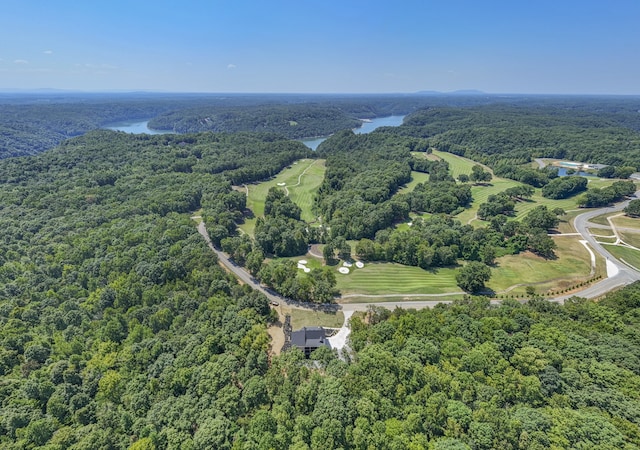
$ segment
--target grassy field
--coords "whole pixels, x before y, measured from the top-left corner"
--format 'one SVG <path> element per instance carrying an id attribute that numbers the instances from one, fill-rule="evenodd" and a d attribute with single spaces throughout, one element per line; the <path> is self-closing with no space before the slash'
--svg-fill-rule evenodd
<path id="1" fill-rule="evenodd" d="M 578 241 L 578 237 L 556 237 L 558 259 L 546 260 L 530 253 L 501 257 L 493 271 L 488 287 L 499 293 L 521 283 L 522 287 L 515 287 L 509 294 L 525 295 L 525 284 L 534 284 L 538 293 L 569 287 L 590 277 L 591 266 L 589 253 Z M 334 267 L 339 289 L 343 294 L 392 295 L 384 298 L 368 297 L 346 298 L 344 302 L 356 302 L 387 301 L 394 298 L 399 299 L 408 294 L 441 294 L 461 291 L 455 281 L 456 268 L 446 268 L 433 271 L 391 263 L 367 263 L 363 269 L 352 268 L 351 273 L 344 275 L 337 272 L 338 266 Z M 262 215 L 264 210 L 264 200 L 270 187 L 283 183 L 292 200 L 302 208 L 302 219 L 312 222 L 315 218 L 311 212 L 314 195 L 323 179 L 325 171 L 324 160 L 304 159 L 285 169 L 274 178 L 265 182 L 249 185 L 248 206 L 256 216 Z M 558 207 L 570 212 L 563 216 L 558 230 L 563 233 L 576 232 L 569 222 L 584 210 L 577 210 L 577 197 L 563 200 L 552 200 L 541 197 L 541 189 L 536 189 L 533 199 L 516 204 L 516 217 L 521 218 L 535 206 L 544 205 L 551 209 Z M 455 217 L 462 222 L 481 226 L 485 223 L 474 219 L 478 207 L 490 196 L 521 183 L 503 178 L 494 178 L 488 186 L 472 186 L 474 201 L 472 207 Z M 456 178 L 461 174 L 470 174 L 475 162 L 444 152 L 435 151 L 426 157 L 443 159 L 449 163 L 452 176 Z M 301 317 L 294 318 L 294 327 L 312 325 L 333 323 L 340 327 L 342 319 L 325 313 L 298 312 Z M 410 192 L 417 184 L 428 180 L 428 174 L 412 172 L 412 181 L 399 191 Z M 589 186 L 605 187 L 615 180 L 592 179 Z M 246 233 L 253 234 L 255 219 L 250 219 L 240 227 Z M 604 261 L 598 255 L 596 275 L 604 273 Z M 308 257 L 308 267 L 320 267 L 323 261 Z M 629 227 L 627 220 L 634 220 L 633 226 L 637 226 L 638 219 L 621 218 L 620 226 Z M 601 217 L 593 222 L 608 224 L 605 218 Z M 598 230 L 597 234 L 610 234 L 605 230 Z M 640 258 L 632 252 L 628 259 Z M 405 223 L 397 226 L 408 228 Z"/>
<path id="2" fill-rule="evenodd" d="M 640 252 L 626 247 L 611 245 L 603 245 L 607 250 L 618 259 L 622 260 L 628 264 L 632 266 L 637 270 L 640 270 Z"/>
<path id="3" fill-rule="evenodd" d="M 551 288 L 563 288 L 572 285 L 577 281 L 583 281 L 589 278 L 591 268 L 590 255 L 583 245 L 579 243 L 579 239 L 575 237 L 555 237 L 554 241 L 558 247 L 556 251 L 557 259 L 553 260 L 548 260 L 528 252 L 515 255 L 510 255 L 499 258 L 497 267 L 492 270 L 492 277 L 488 283 L 489 287 L 498 293 L 516 284 L 535 284 L 539 293 L 544 292 Z M 524 286 L 511 291 L 517 294 L 524 294 L 525 290 Z M 600 265 L 605 265 L 600 261 Z"/>
<path id="4" fill-rule="evenodd" d="M 320 326 L 332 328 L 341 328 L 344 322 L 344 315 L 342 311 L 338 311 L 335 313 L 330 313 L 319 311 L 295 309 L 290 309 L 288 313 L 291 315 L 291 323 L 294 330 L 307 326 Z"/>
<path id="5" fill-rule="evenodd" d="M 626 243 L 637 248 L 640 248 L 640 233 L 620 232 L 619 233 L 619 234 L 622 240 Z"/>
<path id="6" fill-rule="evenodd" d="M 363 269 L 352 268 L 351 273 L 344 275 L 336 272 L 337 286 L 343 295 L 353 293 L 374 295 L 389 294 L 437 294 L 461 291 L 455 281 L 455 269 L 449 268 L 443 268 L 433 272 L 424 270 L 420 268 L 391 263 L 367 263 Z"/>
<path id="7" fill-rule="evenodd" d="M 618 213 L 610 213 L 608 214 L 604 214 L 590 219 L 589 221 L 596 224 L 610 226 L 609 222 L 607 221 L 607 217 L 617 214 Z"/>
<path id="8" fill-rule="evenodd" d="M 440 159 L 448 162 L 451 174 L 456 180 L 460 174 L 465 174 L 469 175 L 472 171 L 472 167 L 478 163 L 468 159 L 450 153 L 434 150 L 433 150 L 432 154 Z M 484 165 L 480 164 L 486 171 L 493 173 L 491 169 Z"/>
<path id="9" fill-rule="evenodd" d="M 614 217 L 611 219 L 613 223 L 616 227 L 630 228 L 637 229 L 640 233 L 640 218 L 632 218 L 625 215 Z"/>
<path id="10" fill-rule="evenodd" d="M 488 185 L 475 185 L 471 188 L 473 199 L 474 199 L 471 207 L 455 217 L 463 223 L 472 223 L 477 226 L 482 226 L 487 223 L 477 220 L 473 220 L 476 215 L 479 205 L 486 202 L 489 196 L 497 194 L 511 187 L 517 186 L 523 184 L 512 180 L 498 177 L 494 177 Z M 516 218 L 520 219 L 526 215 L 528 211 L 540 205 L 544 205 L 551 209 L 558 208 L 564 209 L 565 211 L 577 208 L 577 197 L 560 200 L 554 200 L 543 197 L 541 193 L 541 189 L 536 189 L 533 197 L 529 200 L 523 201 L 516 204 Z M 446 152 L 434 151 L 435 155 L 448 162 L 450 167 L 450 172 L 455 179 L 461 174 L 467 174 L 471 173 L 471 169 L 476 163 L 472 161 Z M 483 166 L 485 170 L 492 171 L 488 168 Z M 603 181 L 602 186 L 607 184 Z"/>
<path id="11" fill-rule="evenodd" d="M 597 241 L 600 243 L 604 243 L 613 244 L 616 242 L 617 238 L 613 236 L 609 237 L 597 237 Z"/>
<path id="12" fill-rule="evenodd" d="M 573 225 L 573 219 L 578 215 L 584 211 L 578 210 L 568 210 L 566 214 L 560 217 L 560 222 L 556 230 L 560 233 L 575 233 L 576 231 Z"/>
<path id="13" fill-rule="evenodd" d="M 576 237 L 554 237 L 558 248 L 556 252 L 558 259 L 548 260 L 528 252 L 517 255 L 510 255 L 499 258 L 496 267 L 492 268 L 492 277 L 487 286 L 498 293 L 518 284 L 524 285 L 509 292 L 516 295 L 525 295 L 525 285 L 532 284 L 536 286 L 538 292 L 545 292 L 550 289 L 558 289 L 571 286 L 578 281 L 584 281 L 590 277 L 591 267 L 590 255 Z M 414 267 L 391 263 L 367 263 L 363 269 L 353 268 L 349 275 L 336 274 L 339 288 L 343 295 L 355 293 L 369 295 L 397 294 L 396 298 L 402 298 L 402 294 L 438 294 L 461 291 L 455 281 L 456 268 L 443 268 L 433 272 Z M 346 298 L 346 302 L 389 301 L 389 298 L 368 298 L 359 297 L 350 299 Z M 604 272 L 604 261 L 598 260 L 596 275 Z"/>
<path id="14" fill-rule="evenodd" d="M 603 236 L 614 236 L 614 232 L 610 229 L 600 228 L 588 228 L 587 230 L 590 234 L 594 235 Z"/>
<path id="15" fill-rule="evenodd" d="M 268 192 L 271 187 L 279 187 L 288 192 L 291 200 L 302 209 L 301 218 L 308 222 L 313 222 L 315 218 L 312 212 L 313 201 L 318 188 L 323 180 L 326 169 L 324 160 L 301 159 L 284 170 L 271 179 L 263 182 L 247 185 L 249 192 L 247 199 L 247 206 L 256 217 L 264 215 L 264 203 Z M 244 232 L 253 236 L 256 218 L 248 219 L 239 228 Z M 285 185 L 279 186 L 282 182 Z M 240 188 L 245 192 L 244 188 Z"/>
<path id="16" fill-rule="evenodd" d="M 247 201 L 247 205 L 257 217 L 264 215 L 264 203 L 268 190 L 272 187 L 278 187 L 279 184 L 285 183 L 281 189 L 287 188 L 290 197 L 302 210 L 302 219 L 308 221 L 314 220 L 311 210 L 314 196 L 324 177 L 325 170 L 325 165 L 324 160 L 320 160 L 302 159 L 283 170 L 273 178 L 264 182 L 249 185 L 249 193 Z"/>
<path id="17" fill-rule="evenodd" d="M 424 173 L 420 172 L 412 171 L 411 174 L 412 180 L 405 186 L 398 190 L 399 193 L 407 193 L 413 191 L 413 190 L 417 184 L 426 182 L 429 178 L 429 174 Z"/>

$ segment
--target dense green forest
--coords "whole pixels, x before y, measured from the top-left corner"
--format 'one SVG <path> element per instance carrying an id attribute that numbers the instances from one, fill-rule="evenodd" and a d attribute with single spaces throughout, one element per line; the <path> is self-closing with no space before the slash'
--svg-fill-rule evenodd
<path id="1" fill-rule="evenodd" d="M 426 138 L 432 147 L 464 156 L 492 167 L 496 175 L 503 176 L 540 187 L 548 182 L 548 172 L 531 169 L 530 163 L 537 157 L 564 159 L 623 167 L 630 166 L 637 169 L 640 164 L 640 99 L 593 99 L 561 99 L 513 104 L 495 104 L 459 108 L 435 107 L 422 110 L 407 117 L 402 126 L 385 130 L 390 134 Z"/>
<path id="2" fill-rule="evenodd" d="M 180 133 L 188 133 L 206 131 L 225 132 L 251 131 L 262 132 L 276 132 L 293 139 L 318 136 L 325 136 L 343 129 L 350 129 L 359 127 L 362 122 L 346 114 L 341 110 L 335 107 L 303 104 L 293 105 L 274 105 L 225 108 L 205 107 L 194 109 L 182 110 L 161 115 L 150 121 L 149 126 L 154 129 L 169 130 Z"/>
<path id="3" fill-rule="evenodd" d="M 218 131 L 275 131 L 293 138 L 327 135 L 342 129 L 354 128 L 360 124 L 359 119 L 408 114 L 428 106 L 466 106 L 506 101 L 498 97 L 486 96 L 407 95 L 239 94 L 177 94 L 142 92 L 101 94 L 97 93 L 44 92 L 35 93 L 0 93 L 0 159 L 15 156 L 33 155 L 54 147 L 66 139 L 117 122 L 158 118 L 150 123 L 157 128 L 181 132 Z M 517 102 L 524 99 L 510 99 Z"/>
<path id="4" fill-rule="evenodd" d="M 317 195 L 316 207 L 329 231 L 325 236 L 330 248 L 339 248 L 345 239 L 356 240 L 355 255 L 366 261 L 390 261 L 427 269 L 457 265 L 460 260 L 480 262 L 491 265 L 497 256 L 530 250 L 545 257 L 553 257 L 555 244 L 546 232 L 558 224 L 557 216 L 564 211 L 549 211 L 545 208 L 534 208 L 522 221 L 510 220 L 508 216 L 513 215 L 515 200 L 531 194 L 528 189 L 513 189 L 489 198 L 485 204 L 480 205 L 479 216 L 490 222 L 489 226 L 477 229 L 469 225 L 463 225 L 450 217 L 468 207 L 472 200 L 470 184 L 456 182 L 450 175 L 446 161 L 432 161 L 413 157 L 411 152 L 427 152 L 428 140 L 387 133 L 392 128 L 384 128 L 365 135 L 358 135 L 348 130 L 336 134 L 321 144 L 316 153 L 326 158 L 326 175 Z M 418 184 L 412 192 L 399 194 L 398 188 L 409 181 L 413 170 L 429 173 L 428 181 Z M 397 223 L 408 220 L 409 213 L 433 213 L 431 217 L 414 219 L 409 230 L 393 228 Z M 477 165 L 467 178 L 485 183 L 487 173 Z M 481 291 L 484 286 L 480 284 L 470 291 Z"/>
<path id="5" fill-rule="evenodd" d="M 340 358 L 326 348 L 315 351 L 310 362 L 296 349 L 277 356 L 270 354 L 266 325 L 274 319 L 265 297 L 242 285 L 222 269 L 198 232 L 190 214 L 199 209 L 215 243 L 267 282 L 307 301 L 325 301 L 335 295 L 332 271 L 316 270 L 304 277 L 285 278 L 293 261 L 282 259 L 265 263 L 265 252 L 293 254 L 309 242 L 325 240 L 340 253 L 351 253 L 345 237 L 359 239 L 354 252 L 360 256 L 428 267 L 455 264 L 459 258 L 480 275 L 497 255 L 529 249 L 544 254 L 551 251 L 547 230 L 557 225 L 559 211 L 536 207 L 519 222 L 508 218 L 510 201 L 531 195 L 528 189 L 508 189 L 486 202 L 487 227 L 474 229 L 447 216 L 470 202 L 469 185 L 451 180 L 446 163 L 415 159 L 411 151 L 427 151 L 435 135 L 421 134 L 422 124 L 357 136 L 350 131 L 339 132 L 320 147 L 318 154 L 326 157 L 327 175 L 318 195 L 317 208 L 326 217 L 329 233 L 303 228 L 298 207 L 276 190 L 270 193 L 256 243 L 236 234 L 246 206 L 246 197 L 231 186 L 266 179 L 298 159 L 315 156 L 302 144 L 272 133 L 210 133 L 150 136 L 96 130 L 38 155 L 0 160 L 0 448 L 14 449 L 371 449 L 640 449 L 640 284 L 636 283 L 597 302 L 574 298 L 559 306 L 534 297 L 526 305 L 511 300 L 492 307 L 486 299 L 473 297 L 431 309 L 389 311 L 374 307 L 351 318 L 351 351 Z M 587 191 L 586 199 L 601 201 L 628 194 L 633 185 L 618 181 L 611 188 Z M 413 211 L 435 213 L 404 231 L 387 228 Z M 429 172 L 429 180 L 405 195 L 397 192 L 413 171 Z M 460 281 L 469 292 L 483 289 L 477 278 L 461 271 Z M 615 122 L 616 129 L 633 129 L 630 117 Z"/>
<path id="6" fill-rule="evenodd" d="M 0 94 L 0 159 L 15 156 L 33 155 L 54 147 L 66 139 L 119 121 L 144 120 L 160 116 L 153 124 L 158 128 L 181 132 L 216 131 L 276 131 L 294 138 L 328 135 L 341 129 L 354 128 L 361 124 L 356 119 L 409 113 L 434 102 L 441 104 L 457 104 L 476 103 L 483 100 L 474 98 L 437 99 L 421 96 L 380 96 L 288 94 L 179 94 L 137 93 L 107 94 L 42 92 L 25 94 Z"/>
<path id="7" fill-rule="evenodd" d="M 49 442 L 49 448 L 125 448 L 152 429 L 139 420 L 144 416 L 164 430 L 165 443 L 190 441 L 197 428 L 208 429 L 219 420 L 232 434 L 235 420 L 210 407 L 219 399 L 242 393 L 236 386 L 244 386 L 249 409 L 251 388 L 259 398 L 263 389 L 260 379 L 267 369 L 265 321 L 270 317 L 266 297 L 241 287 L 216 264 L 216 258 L 199 235 L 188 214 L 202 206 L 204 214 L 224 211 L 232 221 L 238 201 L 231 188 L 231 179 L 251 181 L 275 173 L 294 160 L 308 155 L 309 150 L 300 143 L 282 140 L 272 135 L 190 135 L 136 136 L 100 130 L 65 142 L 58 148 L 33 157 L 6 159 L 0 163 L 0 343 L 0 445 L 4 448 L 35 448 Z M 191 420 L 183 412 L 196 408 L 205 414 Z"/>

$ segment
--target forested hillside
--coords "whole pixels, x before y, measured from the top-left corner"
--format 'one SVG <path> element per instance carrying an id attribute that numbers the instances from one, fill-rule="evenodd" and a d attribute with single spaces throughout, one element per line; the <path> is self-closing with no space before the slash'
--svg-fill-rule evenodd
<path id="1" fill-rule="evenodd" d="M 317 209 L 330 231 L 325 238 L 329 246 L 337 249 L 344 246 L 343 240 L 357 240 L 354 251 L 357 257 L 369 261 L 389 261 L 429 269 L 437 267 L 456 266 L 460 260 L 481 262 L 481 271 L 488 272 L 485 264 L 493 265 L 495 257 L 530 250 L 545 257 L 554 257 L 554 244 L 546 232 L 557 225 L 557 217 L 562 211 L 550 211 L 545 208 L 535 208 L 521 221 L 507 219 L 513 215 L 515 200 L 521 195 L 519 190 L 501 193 L 480 206 L 479 216 L 490 222 L 490 226 L 476 229 L 450 218 L 468 207 L 472 200 L 470 184 L 458 183 L 450 176 L 447 161 L 433 161 L 413 157 L 411 152 L 427 152 L 429 140 L 395 134 L 395 128 L 387 127 L 362 136 L 348 130 L 334 135 L 319 146 L 317 154 L 326 158 L 327 171 L 316 200 Z M 429 173 L 429 179 L 408 193 L 398 193 L 398 188 L 410 180 L 412 170 Z M 434 214 L 431 217 L 413 219 L 411 229 L 401 230 L 394 225 L 407 220 L 410 212 Z M 471 292 L 483 291 L 483 283 L 476 285 L 461 284 L 464 290 Z M 477 171 L 466 178 L 483 178 L 485 173 L 479 166 Z M 542 221 L 536 220 L 540 216 L 545 217 Z"/>
<path id="2" fill-rule="evenodd" d="M 465 156 L 491 166 L 497 175 L 504 176 L 541 187 L 547 181 L 544 171 L 533 171 L 529 164 L 537 157 L 554 158 L 616 166 L 630 166 L 637 169 L 640 164 L 640 99 L 548 99 L 508 105 L 502 104 L 485 105 L 465 108 L 434 107 L 417 112 L 406 118 L 402 126 L 387 130 L 388 133 L 429 139 L 431 147 Z"/>
<path id="3" fill-rule="evenodd" d="M 323 95 L 301 94 L 174 94 L 148 93 L 97 94 L 86 93 L 44 92 L 24 94 L 0 94 L 0 159 L 15 156 L 33 155 L 54 147 L 66 139 L 119 121 L 144 120 L 160 116 L 151 123 L 152 127 L 178 132 L 221 131 L 275 131 L 292 138 L 328 135 L 342 129 L 356 128 L 360 123 L 357 119 L 406 114 L 430 105 L 465 105 L 489 102 L 486 97 L 462 97 L 403 95 Z"/>
<path id="4" fill-rule="evenodd" d="M 325 136 L 343 129 L 350 129 L 359 127 L 362 122 L 346 114 L 341 110 L 335 107 L 310 104 L 298 104 L 294 105 L 273 105 L 227 108 L 204 107 L 177 111 L 158 116 L 149 122 L 149 126 L 156 129 L 169 130 L 180 133 L 188 133 L 205 131 L 224 132 L 252 131 L 257 132 L 276 132 L 293 139 L 318 136 Z"/>
<path id="5" fill-rule="evenodd" d="M 270 314 L 265 297 L 242 287 L 221 269 L 188 215 L 196 210 L 225 212 L 233 220 L 235 199 L 229 179 L 250 181 L 280 170 L 292 161 L 307 155 L 308 149 L 298 142 L 282 141 L 271 135 L 245 135 L 137 136 L 102 131 L 71 140 L 58 148 L 34 157 L 0 161 L 0 377 L 0 448 L 34 448 L 49 443 L 49 448 L 127 448 L 135 439 L 162 434 L 163 447 L 191 441 L 197 449 L 210 442 L 212 429 L 224 430 L 216 439 L 226 439 L 235 433 L 237 415 L 252 409 L 265 390 L 261 376 L 266 372 L 268 337 L 264 324 Z"/>
<path id="6" fill-rule="evenodd" d="M 351 318 L 351 352 L 342 359 L 324 347 L 307 359 L 297 350 L 271 356 L 266 324 L 275 319 L 264 296 L 241 285 L 218 265 L 189 216 L 199 209 L 215 243 L 226 247 L 255 273 L 274 282 L 295 262 L 281 258 L 264 265 L 264 251 L 286 255 L 304 250 L 308 241 L 328 237 L 301 224 L 300 209 L 278 190 L 270 191 L 264 221 L 255 227 L 260 249 L 245 235 L 236 235 L 246 204 L 246 196 L 231 186 L 268 178 L 300 158 L 316 157 L 304 145 L 272 133 L 210 133 L 152 136 L 96 130 L 36 156 L 0 160 L 0 448 L 16 449 L 371 449 L 640 449 L 640 284 L 634 284 L 597 302 L 572 298 L 563 307 L 535 297 L 525 304 L 507 300 L 495 307 L 485 299 L 471 298 L 430 309 L 389 311 L 374 307 Z M 320 147 L 318 154 L 326 157 L 327 176 L 319 192 L 317 207 L 329 226 L 329 237 L 348 247 L 344 237 L 361 238 L 355 249 L 359 255 L 431 268 L 466 260 L 464 268 L 490 263 L 496 255 L 524 250 L 551 251 L 547 230 L 557 225 L 557 213 L 539 205 L 518 222 L 506 218 L 514 198 L 527 198 L 529 189 L 510 189 L 489 198 L 483 210 L 490 225 L 475 229 L 446 216 L 469 204 L 469 186 L 452 180 L 446 162 L 415 158 L 411 151 L 427 151 L 433 135 L 420 135 L 414 126 L 356 136 L 350 131 L 339 132 Z M 326 301 L 335 294 L 331 271 L 320 269 L 281 286 L 312 301 Z M 388 229 L 396 220 L 406 220 L 408 213 L 435 213 L 403 230 Z M 427 172 L 430 179 L 399 195 L 398 188 L 410 179 L 412 170 Z M 286 246 L 287 229 L 300 248 Z M 478 291 L 482 286 L 469 284 L 467 291 Z M 552 185 L 554 193 L 567 187 Z"/>

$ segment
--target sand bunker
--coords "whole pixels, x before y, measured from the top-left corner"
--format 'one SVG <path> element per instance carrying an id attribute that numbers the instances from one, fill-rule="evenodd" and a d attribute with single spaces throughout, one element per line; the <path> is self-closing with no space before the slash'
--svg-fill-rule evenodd
<path id="1" fill-rule="evenodd" d="M 284 186 L 287 184 L 283 182 L 281 182 L 276 184 L 279 186 Z"/>
<path id="2" fill-rule="evenodd" d="M 357 261 L 355 264 L 357 268 L 362 268 L 364 267 L 364 263 L 360 262 L 362 261 Z"/>
<path id="3" fill-rule="evenodd" d="M 343 274 L 348 274 L 349 272 L 349 268 L 345 267 L 342 267 L 338 269 L 339 272 Z"/>
<path id="4" fill-rule="evenodd" d="M 352 267 L 352 263 L 345 261 L 343 262 L 343 266 L 349 268 L 347 267 Z"/>
<path id="5" fill-rule="evenodd" d="M 302 259 L 298 261 L 298 264 L 306 265 L 309 262 L 306 260 Z"/>

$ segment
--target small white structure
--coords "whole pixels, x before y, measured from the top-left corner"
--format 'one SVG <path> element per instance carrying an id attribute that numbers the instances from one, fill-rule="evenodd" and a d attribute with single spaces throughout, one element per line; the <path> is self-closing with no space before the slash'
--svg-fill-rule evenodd
<path id="1" fill-rule="evenodd" d="M 344 274 L 348 274 L 349 272 L 349 268 L 345 267 L 341 267 L 337 270 L 341 273 Z"/>

